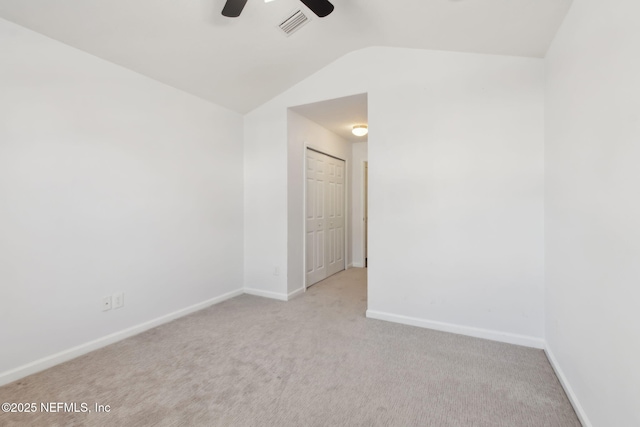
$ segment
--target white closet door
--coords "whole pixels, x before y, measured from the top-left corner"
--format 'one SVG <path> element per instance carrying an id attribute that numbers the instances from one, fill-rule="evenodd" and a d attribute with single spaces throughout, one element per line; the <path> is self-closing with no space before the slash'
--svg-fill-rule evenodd
<path id="1" fill-rule="evenodd" d="M 328 187 L 326 202 L 327 232 L 326 256 L 327 262 L 327 277 L 345 269 L 344 244 L 345 225 L 344 198 L 344 161 L 326 156 L 328 169 L 326 174 Z"/>
<path id="2" fill-rule="evenodd" d="M 306 284 L 309 286 L 327 277 L 326 258 L 326 253 L 325 249 L 326 239 L 325 203 L 326 185 L 325 173 L 326 165 L 326 156 L 311 150 L 307 150 L 306 165 L 307 170 L 306 177 Z"/>
<path id="3" fill-rule="evenodd" d="M 345 167 L 344 161 L 307 149 L 306 158 L 306 283 L 308 287 L 345 268 L 344 245 L 345 223 L 344 185 Z"/>

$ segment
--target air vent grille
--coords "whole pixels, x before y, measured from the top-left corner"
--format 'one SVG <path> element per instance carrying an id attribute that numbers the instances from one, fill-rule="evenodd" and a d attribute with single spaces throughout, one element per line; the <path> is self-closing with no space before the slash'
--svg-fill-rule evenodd
<path id="1" fill-rule="evenodd" d="M 297 10 L 284 19 L 282 21 L 279 25 L 279 27 L 288 37 L 311 20 L 300 10 Z"/>

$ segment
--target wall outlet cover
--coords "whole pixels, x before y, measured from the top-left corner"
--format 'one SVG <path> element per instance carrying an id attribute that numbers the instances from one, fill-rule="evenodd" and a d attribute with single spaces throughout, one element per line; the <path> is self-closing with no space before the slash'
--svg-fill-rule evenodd
<path id="1" fill-rule="evenodd" d="M 116 292 L 118 293 L 114 293 L 112 297 L 113 307 L 115 309 L 123 307 L 124 303 L 124 292 Z"/>
<path id="2" fill-rule="evenodd" d="M 102 311 L 106 311 L 111 310 L 112 306 L 112 296 L 102 297 Z"/>

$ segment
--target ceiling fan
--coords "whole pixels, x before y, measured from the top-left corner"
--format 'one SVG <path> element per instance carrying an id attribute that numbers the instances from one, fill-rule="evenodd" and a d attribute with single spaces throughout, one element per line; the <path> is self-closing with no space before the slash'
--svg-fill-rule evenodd
<path id="1" fill-rule="evenodd" d="M 304 4 L 320 18 L 327 16 L 334 10 L 334 5 L 327 0 L 300 0 Z M 222 15 L 228 17 L 238 17 L 241 13 L 248 0 L 227 0 L 225 5 L 222 11 Z"/>

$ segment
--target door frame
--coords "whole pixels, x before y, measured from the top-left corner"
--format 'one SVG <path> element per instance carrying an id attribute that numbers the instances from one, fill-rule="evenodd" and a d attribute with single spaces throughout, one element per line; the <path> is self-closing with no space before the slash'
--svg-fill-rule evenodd
<path id="1" fill-rule="evenodd" d="M 302 200 L 303 204 L 302 211 L 303 230 L 302 249 L 303 275 L 303 284 L 304 292 L 308 290 L 307 279 L 306 262 L 307 258 L 306 253 L 307 244 L 306 237 L 307 237 L 306 226 L 307 186 L 307 149 L 342 161 L 346 164 L 345 165 L 344 179 L 345 183 L 344 200 L 344 213 L 345 223 L 343 240 L 344 244 L 344 255 L 345 271 L 349 268 L 347 261 L 348 239 L 350 215 L 348 218 L 348 207 L 350 182 L 349 178 L 350 170 L 350 166 L 347 160 L 333 154 L 331 154 L 320 148 L 305 141 L 304 146 L 302 166 L 303 168 L 303 196 Z"/>
<path id="2" fill-rule="evenodd" d="M 361 240 L 362 250 L 362 264 L 364 268 L 368 268 L 368 244 L 369 240 L 368 236 L 369 232 L 368 221 L 368 211 L 369 191 L 368 168 L 368 159 L 362 161 L 362 175 L 361 202 L 361 206 L 363 219 L 361 222 L 362 242 Z"/>

